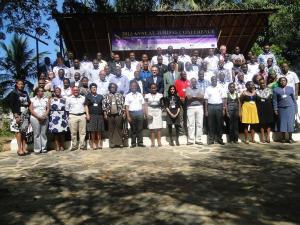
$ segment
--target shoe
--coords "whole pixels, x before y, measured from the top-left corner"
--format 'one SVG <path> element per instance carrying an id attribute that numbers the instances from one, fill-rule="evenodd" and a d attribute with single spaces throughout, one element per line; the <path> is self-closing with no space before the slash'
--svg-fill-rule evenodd
<path id="1" fill-rule="evenodd" d="M 136 146 L 136 144 L 133 144 L 129 147 L 131 148 L 135 148 Z"/>
<path id="2" fill-rule="evenodd" d="M 176 141 L 176 146 L 180 146 L 179 140 L 177 138 L 176 140 L 175 143 Z"/>
<path id="3" fill-rule="evenodd" d="M 153 148 L 156 146 L 154 145 L 149 146 L 152 148 Z"/>
<path id="4" fill-rule="evenodd" d="M 270 140 L 265 141 L 268 143 L 270 143 Z"/>
<path id="5" fill-rule="evenodd" d="M 220 145 L 224 145 L 226 144 L 222 141 L 218 141 L 218 142 Z"/>
<path id="6" fill-rule="evenodd" d="M 44 149 L 45 150 L 41 150 L 41 153 L 47 153 L 48 151 Z"/>
<path id="7" fill-rule="evenodd" d="M 290 139 L 286 142 L 292 144 L 297 142 L 292 139 Z"/>
<path id="8" fill-rule="evenodd" d="M 203 143 L 201 142 L 196 142 L 195 144 L 199 145 L 203 145 Z"/>
<path id="9" fill-rule="evenodd" d="M 211 145 L 215 144 L 213 143 L 215 142 L 209 142 L 206 144 Z"/>
<path id="10" fill-rule="evenodd" d="M 17 152 L 18 156 L 26 156 L 26 153 L 24 152 L 21 153 Z"/>
<path id="11" fill-rule="evenodd" d="M 81 150 L 87 150 L 87 148 L 85 147 L 81 148 L 79 149 Z"/>
<path id="12" fill-rule="evenodd" d="M 138 144 L 138 147 L 147 147 L 143 144 Z"/>
<path id="13" fill-rule="evenodd" d="M 187 145 L 193 145 L 193 143 L 189 142 L 187 142 Z"/>
<path id="14" fill-rule="evenodd" d="M 70 151 L 75 151 L 79 149 L 76 147 L 72 147 Z"/>
<path id="15" fill-rule="evenodd" d="M 172 146 L 175 146 L 173 141 L 169 143 L 171 147 Z"/>
<path id="16" fill-rule="evenodd" d="M 161 142 L 159 145 L 158 143 L 158 147 L 162 147 L 162 146 Z"/>
<path id="17" fill-rule="evenodd" d="M 282 138 L 281 143 L 286 143 L 286 141 L 287 140 L 283 139 Z"/>
<path id="18" fill-rule="evenodd" d="M 239 142 L 237 141 L 232 142 L 235 144 L 239 144 Z"/>

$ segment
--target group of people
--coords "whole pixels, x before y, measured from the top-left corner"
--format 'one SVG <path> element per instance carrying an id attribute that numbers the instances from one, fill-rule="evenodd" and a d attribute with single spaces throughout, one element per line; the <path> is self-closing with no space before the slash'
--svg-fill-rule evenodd
<path id="1" fill-rule="evenodd" d="M 31 127 L 33 131 L 34 153 L 40 153 L 47 152 L 48 133 L 52 133 L 57 151 L 64 150 L 64 139 L 66 133 L 70 133 L 72 144 L 71 150 L 87 149 L 87 140 L 90 140 L 90 147 L 95 150 L 101 149 L 105 130 L 106 130 L 110 148 L 128 146 L 128 122 L 130 126 L 131 147 L 144 147 L 143 140 L 143 129 L 150 129 L 151 148 L 155 146 L 155 139 L 161 147 L 161 131 L 163 127 L 163 121 L 166 120 L 170 146 L 179 145 L 179 134 L 184 132 L 187 136 L 187 145 L 197 144 L 202 145 L 202 133 L 208 133 L 208 144 L 218 143 L 224 145 L 222 138 L 224 132 L 228 133 L 228 143 L 238 143 L 240 127 L 244 130 L 245 143 L 249 143 L 248 138 L 249 130 L 251 135 L 250 142 L 255 142 L 254 137 L 255 131 L 260 130 L 261 142 L 271 143 L 270 133 L 271 129 L 282 133 L 282 142 L 293 143 L 292 134 L 294 130 L 294 120 L 297 109 L 298 86 L 299 80 L 297 75 L 289 70 L 289 66 L 285 63 L 279 67 L 268 45 L 263 47 L 263 53 L 257 57 L 249 52 L 246 58 L 237 46 L 232 54 L 228 54 L 225 46 L 221 44 L 218 55 L 215 49 L 208 49 L 208 56 L 203 59 L 199 56 L 199 50 L 193 50 L 191 56 L 187 54 L 184 48 L 179 49 L 179 55 L 170 45 L 163 55 L 162 48 L 157 48 L 157 54 L 150 59 L 143 53 L 141 61 L 136 60 L 134 51 L 129 53 L 129 57 L 122 62 L 119 55 L 112 53 L 108 61 L 102 60 L 102 53 L 97 53 L 94 61 L 89 61 L 86 54 L 80 62 L 70 51 L 66 60 L 59 53 L 53 65 L 46 56 L 44 65 L 39 69 L 39 79 L 33 92 L 29 96 L 24 90 L 24 83 L 21 79 L 16 81 L 16 87 L 9 97 L 11 109 L 11 130 L 15 132 L 18 145 L 18 155 L 26 155 L 26 136 Z M 289 140 L 284 140 L 287 132 Z M 172 132 L 175 126 L 175 139 Z"/>

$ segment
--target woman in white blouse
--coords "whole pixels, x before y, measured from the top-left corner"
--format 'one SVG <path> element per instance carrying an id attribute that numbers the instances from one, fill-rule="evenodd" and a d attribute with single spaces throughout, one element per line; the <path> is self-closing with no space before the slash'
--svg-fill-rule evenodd
<path id="1" fill-rule="evenodd" d="M 34 92 L 35 97 L 31 98 L 31 103 L 29 107 L 30 113 L 31 113 L 30 120 L 33 129 L 34 135 L 34 152 L 38 154 L 39 153 L 43 153 L 47 152 L 46 148 L 47 142 L 47 138 L 46 134 L 48 126 L 48 116 L 50 107 L 49 106 L 49 99 L 45 97 L 44 96 L 44 89 L 40 88 L 36 88 Z"/>
<path id="2" fill-rule="evenodd" d="M 146 94 L 145 96 L 145 100 L 147 104 L 148 108 L 148 128 L 150 129 L 151 147 L 155 147 L 155 133 L 157 133 L 157 137 L 158 147 L 162 146 L 161 141 L 161 131 L 163 123 L 162 118 L 162 112 L 160 103 L 161 99 L 163 96 L 162 94 L 157 92 L 157 85 L 154 83 L 150 85 L 150 93 Z"/>

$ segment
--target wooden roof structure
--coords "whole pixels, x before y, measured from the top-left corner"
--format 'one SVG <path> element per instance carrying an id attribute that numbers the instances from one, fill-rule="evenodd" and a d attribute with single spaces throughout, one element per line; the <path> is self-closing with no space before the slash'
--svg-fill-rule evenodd
<path id="1" fill-rule="evenodd" d="M 265 31 L 268 25 L 268 17 L 276 11 L 273 9 L 257 9 L 253 10 L 221 10 L 199 11 L 173 11 L 137 13 L 111 13 L 107 14 L 99 13 L 77 14 L 68 14 L 58 13 L 53 15 L 57 22 L 62 36 L 68 50 L 72 51 L 76 57 L 81 58 L 85 52 L 94 57 L 99 50 L 105 56 L 109 56 L 111 47 L 110 37 L 113 30 L 151 29 L 216 29 L 219 33 L 218 42 L 218 46 L 225 44 L 229 52 L 234 49 L 235 46 L 239 46 L 244 54 L 249 50 L 256 39 L 261 32 Z M 128 55 L 128 53 L 121 52 L 121 56 Z M 135 52 L 139 55 L 142 53 Z"/>

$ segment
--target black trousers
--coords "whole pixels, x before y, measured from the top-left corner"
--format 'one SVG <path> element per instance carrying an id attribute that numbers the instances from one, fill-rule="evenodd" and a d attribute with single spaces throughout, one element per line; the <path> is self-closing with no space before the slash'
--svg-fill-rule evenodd
<path id="1" fill-rule="evenodd" d="M 208 141 L 209 143 L 213 143 L 215 141 L 220 142 L 218 141 L 222 141 L 223 127 L 224 120 L 223 117 L 223 104 L 208 104 Z"/>
<path id="2" fill-rule="evenodd" d="M 143 128 L 144 116 L 142 115 L 137 115 L 134 113 L 130 113 L 130 116 L 132 120 L 130 124 L 131 134 L 131 144 L 133 145 L 137 143 L 138 144 L 143 144 Z"/>
<path id="3" fill-rule="evenodd" d="M 229 116 L 228 124 L 229 130 L 229 141 L 238 141 L 239 135 L 239 120 L 238 109 L 228 110 Z"/>

